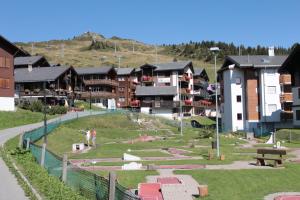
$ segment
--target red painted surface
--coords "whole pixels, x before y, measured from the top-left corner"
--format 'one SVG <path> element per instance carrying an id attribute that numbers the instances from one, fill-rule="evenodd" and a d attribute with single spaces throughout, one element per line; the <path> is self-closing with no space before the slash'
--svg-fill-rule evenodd
<path id="1" fill-rule="evenodd" d="M 178 178 L 174 177 L 166 177 L 162 178 L 157 178 L 157 182 L 163 184 L 181 184 L 181 183 Z"/>
<path id="2" fill-rule="evenodd" d="M 300 200 L 300 195 L 283 195 L 285 196 L 282 195 L 277 197 L 276 196 L 275 200 Z"/>
<path id="3" fill-rule="evenodd" d="M 159 183 L 140 183 L 138 193 L 139 191 L 139 196 L 141 199 L 142 200 L 163 200 L 162 194 L 161 191 L 161 184 Z"/>

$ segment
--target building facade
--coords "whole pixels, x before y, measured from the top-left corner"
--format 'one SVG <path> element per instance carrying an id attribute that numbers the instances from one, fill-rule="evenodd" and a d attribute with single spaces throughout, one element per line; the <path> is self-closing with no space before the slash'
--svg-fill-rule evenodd
<path id="1" fill-rule="evenodd" d="M 286 58 L 286 56 L 276 56 L 272 54 L 265 56 L 227 56 L 222 67 L 219 71 L 219 76 L 221 88 L 221 101 L 222 127 L 224 131 L 235 131 L 239 130 L 255 132 L 256 134 L 273 131 L 276 128 L 286 125 L 286 124 L 281 123 L 282 109 L 282 102 L 280 98 L 282 94 L 282 87 L 280 84 L 280 75 L 277 71 L 278 69 Z"/>
<path id="2" fill-rule="evenodd" d="M 289 119 L 292 118 L 294 127 L 299 128 L 300 126 L 300 71 L 299 67 L 300 63 L 300 45 L 296 45 L 292 52 L 291 53 L 279 69 L 279 73 L 285 75 L 281 77 L 281 83 L 285 90 L 285 93 L 282 94 L 282 99 L 285 103 L 285 112 L 282 114 Z"/>
<path id="3" fill-rule="evenodd" d="M 116 68 L 117 74 L 118 87 L 117 94 L 118 97 L 117 102 L 117 107 L 123 108 L 127 108 L 136 107 L 138 104 L 138 102 L 135 102 L 135 93 L 136 87 L 138 83 L 137 77 L 135 73 L 135 69 L 133 68 L 118 68 L 117 70 Z"/>
<path id="4" fill-rule="evenodd" d="M 14 111 L 15 109 L 14 96 L 15 91 L 14 88 L 14 56 L 25 56 L 29 54 L 21 49 L 20 49 L 5 38 L 4 37 L 0 35 L 0 111 Z"/>
<path id="5" fill-rule="evenodd" d="M 87 101 L 91 101 L 93 105 L 100 107 L 107 108 L 116 108 L 116 101 L 118 96 L 117 91 L 119 84 L 117 80 L 117 74 L 116 70 L 112 67 L 76 67 L 75 70 L 78 75 L 78 79 L 81 80 L 80 84 L 77 86 L 76 99 Z"/>

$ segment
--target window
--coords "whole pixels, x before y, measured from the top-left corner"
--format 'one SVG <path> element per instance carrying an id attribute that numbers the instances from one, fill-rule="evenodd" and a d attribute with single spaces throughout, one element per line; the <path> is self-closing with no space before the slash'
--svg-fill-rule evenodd
<path id="1" fill-rule="evenodd" d="M 275 104 L 268 104 L 268 109 L 270 114 L 272 114 L 272 113 L 277 111 L 277 105 Z"/>
<path id="2" fill-rule="evenodd" d="M 120 77 L 119 76 L 118 81 L 125 81 L 125 77 Z"/>
<path id="3" fill-rule="evenodd" d="M 241 102 L 241 95 L 237 95 L 236 97 L 236 101 L 239 102 Z"/>
<path id="4" fill-rule="evenodd" d="M 242 114 L 241 113 L 237 113 L 237 120 L 242 120 Z"/>
<path id="5" fill-rule="evenodd" d="M 125 102 L 125 97 L 119 97 L 119 102 Z"/>
<path id="6" fill-rule="evenodd" d="M 276 86 L 268 86 L 267 89 L 267 94 L 276 94 Z"/>
<path id="7" fill-rule="evenodd" d="M 9 81 L 11 80 L 7 79 L 4 79 L 0 78 L 0 88 L 9 89 Z"/>
<path id="8" fill-rule="evenodd" d="M 298 88 L 298 99 L 300 99 L 300 88 Z"/>
<path id="9" fill-rule="evenodd" d="M 296 120 L 299 121 L 300 119 L 300 110 L 296 110 Z"/>
<path id="10" fill-rule="evenodd" d="M 0 67 L 5 67 L 5 57 L 0 57 Z"/>
<path id="11" fill-rule="evenodd" d="M 241 78 L 237 77 L 236 80 L 235 80 L 237 85 L 240 85 L 241 83 Z"/>

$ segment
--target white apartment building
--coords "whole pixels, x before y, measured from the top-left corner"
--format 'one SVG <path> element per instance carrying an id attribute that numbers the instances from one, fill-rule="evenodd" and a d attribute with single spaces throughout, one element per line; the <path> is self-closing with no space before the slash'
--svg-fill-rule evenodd
<path id="1" fill-rule="evenodd" d="M 275 56 L 272 48 L 268 55 L 250 56 L 227 56 L 222 67 L 219 71 L 219 78 L 221 85 L 221 102 L 222 128 L 224 132 L 241 130 L 244 131 L 249 131 L 257 133 L 262 133 L 267 131 L 271 131 L 275 128 L 281 126 L 281 121 L 282 103 L 280 98 L 281 92 L 281 86 L 279 81 L 280 75 L 277 71 L 278 69 L 286 58 L 286 56 Z"/>

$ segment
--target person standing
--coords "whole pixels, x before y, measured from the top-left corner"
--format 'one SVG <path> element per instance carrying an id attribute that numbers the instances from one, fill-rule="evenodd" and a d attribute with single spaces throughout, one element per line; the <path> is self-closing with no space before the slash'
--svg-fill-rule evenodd
<path id="1" fill-rule="evenodd" d="M 86 139 L 88 147 L 90 146 L 90 141 L 91 133 L 89 129 L 87 132 L 86 130 Z"/>
<path id="2" fill-rule="evenodd" d="M 96 146 L 96 130 L 93 128 L 91 132 L 92 138 L 92 143 L 95 148 Z"/>

